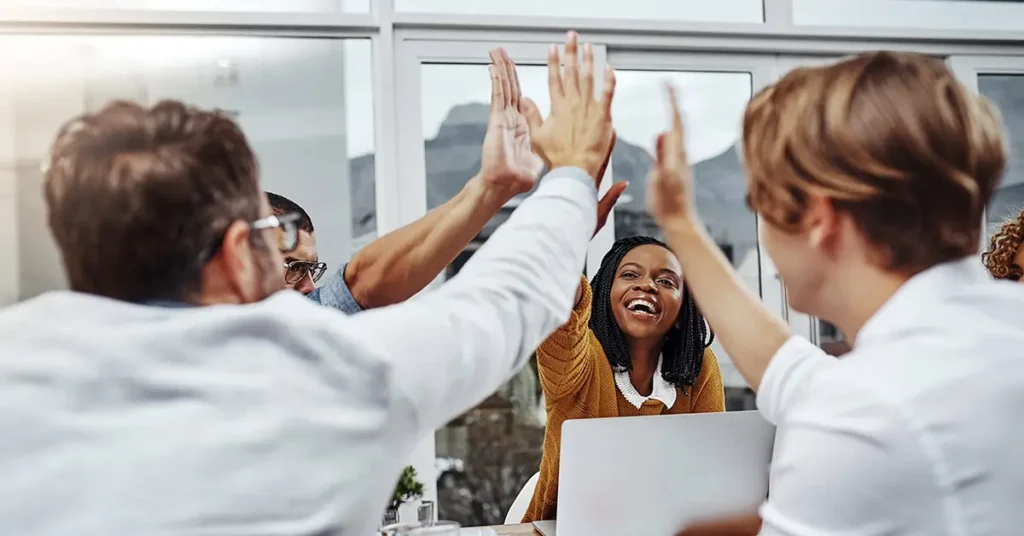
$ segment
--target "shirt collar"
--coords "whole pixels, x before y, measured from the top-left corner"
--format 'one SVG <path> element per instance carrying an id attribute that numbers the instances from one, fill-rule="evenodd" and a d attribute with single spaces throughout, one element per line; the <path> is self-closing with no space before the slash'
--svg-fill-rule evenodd
<path id="1" fill-rule="evenodd" d="M 639 409 L 646 400 L 656 400 L 662 402 L 667 408 L 671 408 L 675 404 L 677 393 L 675 387 L 664 379 L 661 372 L 662 362 L 662 355 L 659 359 L 653 380 L 653 389 L 651 395 L 646 397 L 639 394 L 631 382 L 628 371 L 621 371 L 613 373 L 616 386 L 623 396 L 630 404 Z"/>
<path id="2" fill-rule="evenodd" d="M 941 264 L 928 269 L 914 276 L 901 286 L 891 298 L 865 323 L 857 337 L 857 346 L 881 340 L 889 339 L 896 333 L 919 322 L 923 312 L 929 310 L 945 297 L 949 295 L 951 290 L 961 288 L 967 285 L 991 280 L 976 256 L 971 256 L 966 258 Z"/>

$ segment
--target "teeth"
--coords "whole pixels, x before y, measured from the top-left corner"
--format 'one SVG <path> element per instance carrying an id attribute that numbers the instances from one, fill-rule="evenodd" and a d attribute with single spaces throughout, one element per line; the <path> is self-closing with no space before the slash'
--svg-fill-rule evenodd
<path id="1" fill-rule="evenodd" d="M 627 308 L 633 311 L 641 311 L 650 314 L 654 314 L 655 310 L 654 304 L 646 300 L 637 298 L 633 300 L 628 304 Z"/>

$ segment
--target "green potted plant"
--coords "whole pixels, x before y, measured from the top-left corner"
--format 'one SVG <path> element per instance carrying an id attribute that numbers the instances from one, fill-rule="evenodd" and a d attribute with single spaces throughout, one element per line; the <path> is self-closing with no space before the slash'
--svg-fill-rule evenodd
<path id="1" fill-rule="evenodd" d="M 396 485 L 391 501 L 382 521 L 382 525 L 386 526 L 400 522 L 403 523 L 416 521 L 416 507 L 410 503 L 422 498 L 424 490 L 424 485 L 418 481 L 416 471 L 413 466 L 407 466 L 403 470 Z M 404 505 L 412 505 L 408 512 L 399 512 Z"/>

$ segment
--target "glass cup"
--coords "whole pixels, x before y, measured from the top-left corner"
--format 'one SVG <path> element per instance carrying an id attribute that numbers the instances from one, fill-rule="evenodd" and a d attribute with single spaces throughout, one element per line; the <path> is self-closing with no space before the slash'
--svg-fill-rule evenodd
<path id="1" fill-rule="evenodd" d="M 423 500 L 417 510 L 417 522 L 421 525 L 426 526 L 434 523 L 434 502 L 429 500 Z"/>

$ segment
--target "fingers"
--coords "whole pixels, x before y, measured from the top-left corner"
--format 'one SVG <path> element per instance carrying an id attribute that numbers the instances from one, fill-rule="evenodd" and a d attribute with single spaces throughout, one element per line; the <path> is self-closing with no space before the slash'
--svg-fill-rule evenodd
<path id="1" fill-rule="evenodd" d="M 573 94 L 578 93 L 580 88 L 579 83 L 578 41 L 578 34 L 573 31 L 568 32 L 565 47 L 565 66 L 563 78 L 563 88 L 565 92 Z"/>
<path id="2" fill-rule="evenodd" d="M 492 112 L 497 111 L 503 110 L 505 97 L 503 93 L 503 85 L 501 79 L 501 70 L 496 63 L 493 63 L 488 66 L 492 87 L 490 106 Z"/>
<path id="3" fill-rule="evenodd" d="M 671 83 L 666 83 L 671 112 L 671 153 L 665 156 L 685 158 L 685 140 L 683 123 L 675 88 Z"/>
<path id="4" fill-rule="evenodd" d="M 503 95 L 503 105 L 506 110 L 511 104 L 512 95 L 511 76 L 511 66 L 507 54 L 503 49 L 499 49 L 499 63 L 495 65 L 499 66 L 499 73 L 502 85 Z"/>
<path id="5" fill-rule="evenodd" d="M 511 100 L 511 104 L 514 109 L 521 111 L 520 103 L 521 105 L 522 92 L 520 82 L 518 78 L 517 69 L 515 64 L 503 49 L 504 57 L 509 67 L 510 75 L 510 84 L 512 97 Z"/>
<path id="6" fill-rule="evenodd" d="M 595 231 L 595 235 L 605 224 L 612 209 L 615 205 L 622 194 L 627 188 L 629 183 L 625 181 L 621 181 L 612 185 L 598 203 L 597 212 L 597 225 Z"/>
<path id="7" fill-rule="evenodd" d="M 547 62 L 548 66 L 548 81 L 550 97 L 553 107 L 564 95 L 564 89 L 562 83 L 562 77 L 558 45 L 552 45 L 549 49 Z"/>
<path id="8" fill-rule="evenodd" d="M 593 87 L 594 89 L 594 51 L 591 43 L 585 43 L 583 46 L 583 55 L 579 81 L 580 85 L 580 92 L 582 98 L 586 103 L 594 98 Z"/>
<path id="9" fill-rule="evenodd" d="M 662 132 L 657 136 L 655 146 L 655 151 L 656 163 L 660 166 L 666 162 L 666 149 L 668 141 L 667 142 L 668 132 Z"/>
<path id="10" fill-rule="evenodd" d="M 611 117 L 612 105 L 616 84 L 616 79 L 614 70 L 610 65 L 606 65 L 605 70 L 603 87 L 601 101 L 601 109 L 607 116 Z"/>
<path id="11" fill-rule="evenodd" d="M 629 185 L 628 181 L 621 181 L 612 185 L 598 203 L 598 208 L 599 214 L 607 215 L 617 202 L 619 198 Z"/>
<path id="12" fill-rule="evenodd" d="M 531 132 L 535 132 L 543 125 L 543 119 L 537 105 L 530 99 L 526 97 L 522 97 L 520 102 L 521 110 L 525 117 Z"/>

